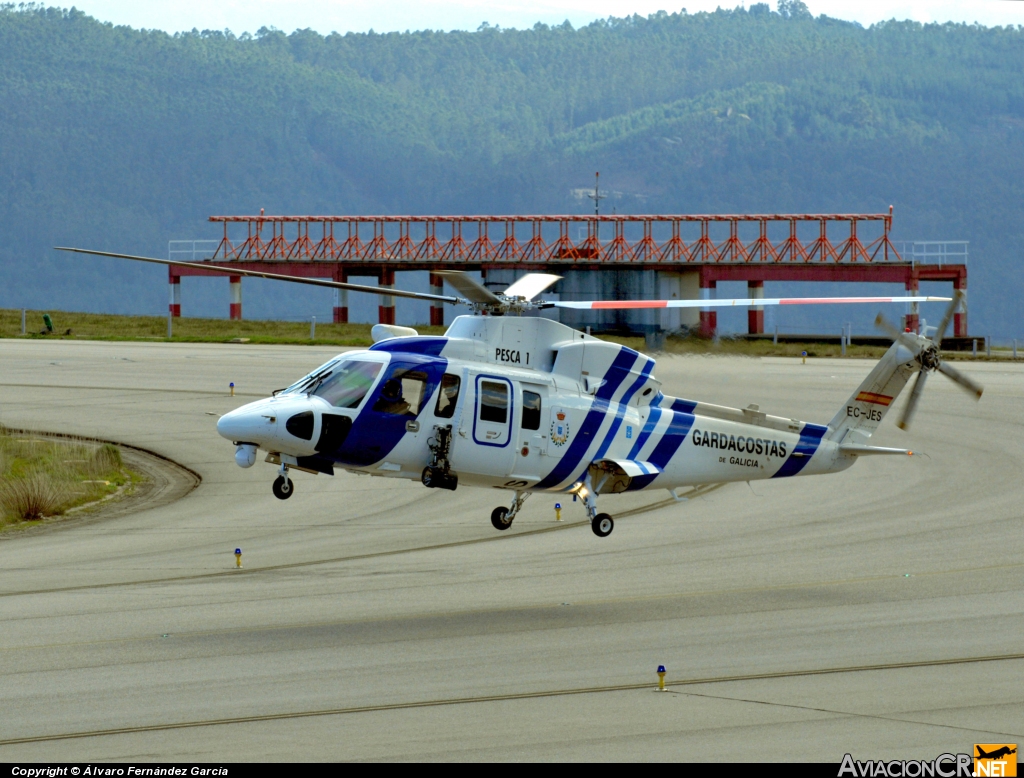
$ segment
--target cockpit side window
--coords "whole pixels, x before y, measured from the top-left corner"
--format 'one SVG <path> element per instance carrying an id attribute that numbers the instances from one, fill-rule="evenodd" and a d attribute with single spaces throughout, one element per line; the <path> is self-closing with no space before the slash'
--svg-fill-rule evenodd
<path id="1" fill-rule="evenodd" d="M 435 410 L 435 416 L 439 418 L 452 418 L 457 404 L 461 380 L 459 376 L 445 373 L 442 379 Z"/>
<path id="2" fill-rule="evenodd" d="M 339 408 L 357 408 L 373 384 L 383 365 L 379 362 L 349 360 L 340 364 L 326 377 L 321 380 L 312 393 L 326 400 L 333 406 Z"/>
<path id="3" fill-rule="evenodd" d="M 374 411 L 395 415 L 418 416 L 425 399 L 428 377 L 426 372 L 396 366 L 385 379 L 379 397 L 373 407 Z"/>

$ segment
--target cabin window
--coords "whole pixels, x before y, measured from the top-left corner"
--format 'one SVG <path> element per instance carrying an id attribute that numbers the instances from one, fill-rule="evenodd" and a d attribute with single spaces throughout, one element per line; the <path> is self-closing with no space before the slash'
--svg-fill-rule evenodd
<path id="1" fill-rule="evenodd" d="M 540 427 L 541 415 L 541 396 L 537 393 L 531 391 L 523 390 L 522 428 L 528 430 L 538 430 Z"/>
<path id="2" fill-rule="evenodd" d="M 449 419 L 453 417 L 459 394 L 461 381 L 459 376 L 451 374 L 444 374 L 442 379 L 435 410 L 435 416 L 439 418 L 445 418 Z"/>
<path id="3" fill-rule="evenodd" d="M 508 416 L 508 385 L 503 382 L 494 382 L 485 380 L 480 382 L 480 420 L 503 424 L 507 422 Z"/>
<path id="4" fill-rule="evenodd" d="M 395 368 L 383 382 L 379 397 L 372 410 L 393 415 L 417 416 L 425 399 L 428 376 L 424 371 L 403 368 Z"/>
<path id="5" fill-rule="evenodd" d="M 337 408 L 357 408 L 373 384 L 383 365 L 378 362 L 348 360 L 342 363 L 314 389 L 312 393 L 324 399 Z"/>

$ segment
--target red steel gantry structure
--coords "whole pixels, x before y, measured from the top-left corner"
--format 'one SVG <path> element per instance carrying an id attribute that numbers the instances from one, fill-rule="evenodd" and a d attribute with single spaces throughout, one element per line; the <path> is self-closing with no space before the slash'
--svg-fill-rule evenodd
<path id="1" fill-rule="evenodd" d="M 947 281 L 966 292 L 967 274 L 965 264 L 922 264 L 902 259 L 890 240 L 892 208 L 884 214 L 638 215 L 400 216 L 243 216 L 211 216 L 209 220 L 223 225 L 223 237 L 207 263 L 216 266 L 346 281 L 350 275 L 376 275 L 382 291 L 378 317 L 381 323 L 394 323 L 394 298 L 385 292 L 394 286 L 396 270 L 430 271 L 455 268 L 483 271 L 512 269 L 561 273 L 572 270 L 632 269 L 698 273 L 701 295 L 713 298 L 718 281 L 746 281 L 749 297 L 761 297 L 765 281 L 862 282 L 900 283 L 913 294 L 921 281 Z M 171 316 L 180 316 L 180 277 L 200 275 L 223 276 L 216 272 L 170 266 Z M 231 276 L 231 318 L 241 318 L 241 276 Z M 764 315 L 763 308 L 748 310 L 748 332 L 763 333 Z M 715 310 L 700 312 L 700 327 L 705 334 L 713 333 L 717 325 Z M 334 310 L 334 322 L 347 322 L 347 294 L 340 292 Z M 954 315 L 954 337 L 967 337 L 966 310 Z M 431 307 L 431 324 L 443 324 L 442 303 Z M 431 292 L 443 293 L 443 278 L 430 273 Z M 916 309 L 906 317 L 906 326 L 915 330 L 919 324 Z"/>

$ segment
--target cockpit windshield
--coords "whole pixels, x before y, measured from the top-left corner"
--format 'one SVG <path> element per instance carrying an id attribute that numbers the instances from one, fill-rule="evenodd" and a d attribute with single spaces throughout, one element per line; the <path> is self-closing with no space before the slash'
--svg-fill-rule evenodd
<path id="1" fill-rule="evenodd" d="M 308 388 L 313 386 L 317 378 L 329 375 L 333 368 L 344 359 L 340 356 L 334 358 L 322 365 L 293 384 L 284 389 L 274 392 L 278 395 L 283 394 L 288 394 L 303 391 L 308 391 Z"/>
<path id="2" fill-rule="evenodd" d="M 338 408 L 357 408 L 370 389 L 383 366 L 383 363 L 374 361 L 346 360 L 335 365 L 329 373 L 315 377 L 307 390 Z"/>

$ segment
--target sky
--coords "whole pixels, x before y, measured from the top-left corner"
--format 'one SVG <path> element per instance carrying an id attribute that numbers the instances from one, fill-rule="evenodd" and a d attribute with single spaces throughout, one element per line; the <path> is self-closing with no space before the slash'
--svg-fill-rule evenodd
<path id="1" fill-rule="evenodd" d="M 482 0 L 378 0 L 372 3 L 359 0 L 157 0 L 84 0 L 75 7 L 103 21 L 171 32 L 199 29 L 230 29 L 233 33 L 254 32 L 265 25 L 289 32 L 307 27 L 323 34 L 332 32 L 399 31 L 425 29 L 475 30 L 484 22 L 502 27 L 527 28 L 538 22 L 557 25 L 568 19 L 576 28 L 599 18 L 647 15 L 663 10 L 713 11 L 718 5 L 731 8 L 740 3 L 706 0 L 673 0 L 680 5 L 668 6 L 664 0 L 529 0 L 497 2 Z M 911 19 L 923 22 L 977 22 L 987 26 L 1024 24 L 1024 0 L 805 0 L 811 12 L 861 23 L 866 26 L 885 19 Z M 776 0 L 769 2 L 774 10 Z"/>

